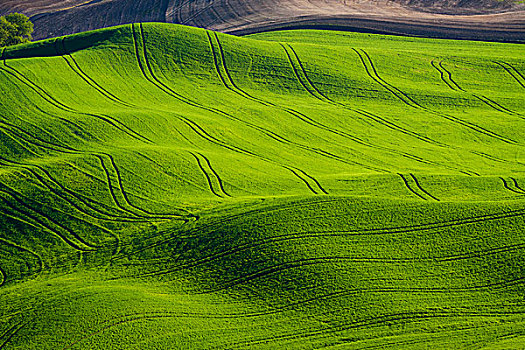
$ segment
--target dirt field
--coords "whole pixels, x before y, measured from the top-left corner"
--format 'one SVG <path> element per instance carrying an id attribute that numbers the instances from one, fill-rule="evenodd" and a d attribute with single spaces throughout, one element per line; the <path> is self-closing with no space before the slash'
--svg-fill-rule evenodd
<path id="1" fill-rule="evenodd" d="M 306 0 L 109 0 L 36 0 L 5 0 L 0 3 L 0 13 L 21 12 L 30 16 L 35 24 L 34 38 L 39 39 L 57 36 L 109 26 L 135 22 L 162 21 L 185 24 L 240 35 L 270 30 L 289 28 L 325 28 L 434 37 L 497 41 L 525 41 L 525 4 L 509 0 Z"/>

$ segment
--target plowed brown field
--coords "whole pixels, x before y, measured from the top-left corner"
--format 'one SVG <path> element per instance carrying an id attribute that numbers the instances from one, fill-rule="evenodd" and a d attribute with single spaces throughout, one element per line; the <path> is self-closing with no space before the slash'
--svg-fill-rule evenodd
<path id="1" fill-rule="evenodd" d="M 34 38 L 39 39 L 68 34 L 120 24 L 153 21 L 178 23 L 236 34 L 246 34 L 277 29 L 300 28 L 323 28 L 447 38 L 499 41 L 525 41 L 525 4 L 509 0 L 322 0 L 125 0 L 36 0 L 5 0 L 0 3 L 0 15 L 16 11 L 29 15 L 35 24 Z"/>

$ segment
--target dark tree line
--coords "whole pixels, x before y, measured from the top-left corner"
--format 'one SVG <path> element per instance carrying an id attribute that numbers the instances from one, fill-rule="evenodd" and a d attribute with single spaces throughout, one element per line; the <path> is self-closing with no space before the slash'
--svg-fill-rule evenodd
<path id="1" fill-rule="evenodd" d="M 32 39 L 31 34 L 33 31 L 33 24 L 28 17 L 22 14 L 17 13 L 13 13 L 5 16 L 0 17 L 0 47 L 14 45 L 26 42 L 28 42 Z"/>

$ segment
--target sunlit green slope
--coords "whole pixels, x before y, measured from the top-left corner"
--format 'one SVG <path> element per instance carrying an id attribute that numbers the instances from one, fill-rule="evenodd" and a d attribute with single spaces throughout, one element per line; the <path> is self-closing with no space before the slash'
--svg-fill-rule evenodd
<path id="1" fill-rule="evenodd" d="M 135 24 L 46 41 L 3 50 L 0 76 L 0 349 L 235 349 L 240 348 L 297 349 L 431 349 L 517 349 L 525 347 L 525 257 L 525 47 L 520 45 L 441 41 L 319 31 L 274 32 L 242 39 L 193 28 L 163 24 Z"/>

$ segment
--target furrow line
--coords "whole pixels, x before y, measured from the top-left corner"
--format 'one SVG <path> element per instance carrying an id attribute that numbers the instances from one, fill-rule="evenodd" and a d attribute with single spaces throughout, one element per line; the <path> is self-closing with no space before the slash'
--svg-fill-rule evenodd
<path id="1" fill-rule="evenodd" d="M 410 98 L 391 85 L 386 82 L 378 75 L 376 70 L 370 58 L 364 50 L 360 50 L 364 53 L 362 55 L 357 49 L 353 48 L 352 49 L 359 57 L 363 65 L 368 76 L 377 83 L 390 92 L 405 104 L 410 107 L 419 109 L 424 108 L 418 104 Z M 365 57 L 367 58 L 365 61 Z"/>
<path id="2" fill-rule="evenodd" d="M 78 63 L 73 57 L 67 50 L 65 46 L 65 42 L 64 37 L 55 39 L 55 50 L 58 56 L 61 56 L 73 72 L 77 75 L 89 85 L 103 96 L 113 102 L 123 106 L 130 107 L 135 107 L 119 99 L 114 95 L 109 92 L 101 86 L 93 79 L 84 72 L 81 68 Z M 62 52 L 60 52 L 59 47 L 61 43 L 62 48 Z"/>
<path id="3" fill-rule="evenodd" d="M 239 245 L 231 248 L 227 250 L 185 263 L 179 264 L 163 270 L 142 274 L 138 277 L 147 277 L 171 274 L 210 263 L 221 259 L 228 258 L 237 253 L 260 248 L 269 244 L 299 240 L 307 240 L 307 243 L 316 238 L 339 237 L 349 236 L 347 233 L 334 231 L 330 233 L 308 234 L 294 233 L 269 238 L 258 242 Z M 501 253 L 516 252 L 525 248 L 525 243 L 493 248 L 461 254 L 445 256 L 438 256 L 419 258 L 381 258 L 359 257 L 348 257 L 348 261 L 359 263 L 378 263 L 382 264 L 389 263 L 403 263 L 426 262 L 436 263 L 451 262 L 480 258 Z"/>
<path id="4" fill-rule="evenodd" d="M 390 324 L 394 323 L 405 324 L 409 321 L 418 321 L 427 319 L 455 317 L 478 316 L 482 317 L 487 316 L 494 316 L 477 313 L 439 312 L 409 312 L 405 313 L 384 315 L 363 320 L 346 323 L 340 323 L 339 325 L 326 327 L 320 330 L 312 331 L 309 329 L 304 329 L 304 332 L 297 332 L 266 338 L 262 338 L 235 343 L 230 343 L 225 346 L 212 348 L 210 349 L 221 349 L 226 348 L 230 349 L 239 348 L 252 347 L 258 344 L 263 344 L 267 345 L 272 342 L 274 342 L 315 337 L 325 337 L 331 334 L 337 333 L 354 329 L 358 329 L 376 327 L 386 324 Z"/>
<path id="5" fill-rule="evenodd" d="M 209 188 L 212 193 L 216 196 L 220 198 L 223 198 L 223 196 L 217 193 L 214 189 L 214 188 L 213 184 L 209 175 L 206 171 L 202 165 L 200 160 L 198 156 L 194 153 L 193 152 L 189 152 L 196 160 L 199 167 L 201 171 L 204 175 L 208 183 Z"/>
<path id="6" fill-rule="evenodd" d="M 124 101 L 119 98 L 107 90 L 102 86 L 82 69 L 71 53 L 69 53 L 66 49 L 64 40 L 62 40 L 62 43 L 64 51 L 71 60 L 80 73 L 92 83 L 96 89 L 101 91 L 104 94 L 110 99 L 119 104 L 129 107 L 135 107 L 135 105 Z"/>
<path id="7" fill-rule="evenodd" d="M 408 190 L 423 200 L 427 200 L 426 198 L 417 192 L 410 186 L 408 181 L 406 177 L 403 174 L 399 173 L 398 174 L 401 178 L 402 179 L 405 186 Z"/>
<path id="8" fill-rule="evenodd" d="M 214 5 L 214 1 L 212 1 L 207 4 L 207 5 L 203 7 L 199 10 L 194 13 L 187 18 L 183 20 L 180 22 L 179 23 L 183 25 L 188 25 L 189 22 L 196 18 L 201 14 L 207 10 Z"/>
<path id="9" fill-rule="evenodd" d="M 439 66 L 435 64 L 434 60 L 431 60 L 431 65 L 440 73 L 440 77 L 441 79 L 451 90 L 456 91 L 457 91 L 457 88 L 451 83 L 449 83 L 449 81 L 445 79 L 445 72 L 439 68 Z M 441 62 L 440 63 L 441 65 Z"/>
<path id="10" fill-rule="evenodd" d="M 303 182 L 305 183 L 305 184 L 308 188 L 313 194 L 317 195 L 319 194 L 311 185 L 305 178 L 300 175 L 299 175 L 298 171 L 294 170 L 293 168 L 289 168 L 290 171 L 298 178 Z"/>
<path id="11" fill-rule="evenodd" d="M 0 287 L 1 287 L 6 283 L 7 279 L 7 275 L 5 271 L 0 267 L 0 274 L 2 279 L 1 279 L 0 283 Z M 0 338 L 1 340 L 1 335 Z"/>
<path id="12" fill-rule="evenodd" d="M 336 235 L 364 235 L 362 236 L 374 235 L 399 234 L 437 229 L 450 228 L 458 226 L 513 218 L 520 217 L 525 215 L 525 209 L 501 213 L 491 214 L 446 221 L 407 226 L 379 228 L 375 229 L 328 231 L 321 231 L 301 232 L 301 234 L 315 237 L 315 236 L 327 234 L 330 235 L 337 233 Z M 230 217 L 221 219 L 216 222 L 194 228 L 189 234 L 182 239 L 196 237 L 190 233 L 200 233 L 205 229 L 216 227 L 234 219 L 238 217 L 244 217 L 266 211 L 272 212 L 278 210 L 286 209 L 286 206 L 278 206 L 277 208 L 273 208 L 258 210 L 230 216 Z M 115 260 L 128 256 L 133 253 L 137 253 L 164 244 L 166 244 L 173 240 L 182 237 L 170 237 L 169 239 L 154 243 L 125 255 L 116 258 Z M 270 238 L 270 243 L 272 239 L 279 239 L 293 236 L 299 233 L 293 233 Z M 315 201 L 309 204 L 316 204 L 336 202 L 337 200 L 329 200 Z M 246 244 L 242 247 L 250 245 Z"/>
<path id="13" fill-rule="evenodd" d="M 172 8 L 172 13 L 174 13 L 176 17 L 176 19 L 175 23 L 182 23 L 183 19 L 182 18 L 182 8 L 187 5 L 192 3 L 192 2 L 196 0 L 184 0 L 180 5 L 173 9 Z"/>
<path id="14" fill-rule="evenodd" d="M 443 61 L 439 62 L 439 65 L 442 70 L 447 73 L 450 82 L 452 82 L 457 89 L 458 90 L 462 91 L 463 92 L 467 92 L 453 79 L 452 74 L 452 73 L 443 66 Z"/>
<path id="15" fill-rule="evenodd" d="M 108 158 L 114 171 L 115 171 L 120 192 L 123 197 L 125 202 L 131 207 L 135 209 L 143 212 L 156 218 L 168 218 L 164 216 L 169 214 L 160 214 L 160 215 L 149 212 L 134 206 L 129 201 L 126 193 L 123 189 L 121 177 L 120 173 L 113 158 L 110 154 L 101 152 L 99 153 L 92 153 L 75 150 L 75 149 L 58 145 L 38 138 L 26 132 L 23 133 L 39 141 L 42 144 L 37 144 L 20 137 L 30 143 L 34 144 L 35 146 L 40 147 L 54 151 L 62 152 L 72 154 L 88 154 L 95 157 L 100 161 L 108 182 L 108 188 L 118 208 L 126 213 L 139 217 L 144 217 L 143 215 L 137 214 L 123 207 L 117 199 L 113 190 L 113 186 L 111 183 L 111 176 L 106 165 L 105 167 L 103 156 Z M 176 215 L 170 215 L 170 217 L 176 217 Z M 52 145 L 53 147 L 47 146 Z"/>
<path id="16" fill-rule="evenodd" d="M 502 181 L 505 188 L 510 191 L 519 194 L 525 194 L 525 191 L 520 190 L 522 189 L 517 190 L 510 187 L 508 182 L 502 177 L 499 178 L 502 180 Z"/>
<path id="17" fill-rule="evenodd" d="M 76 110 L 62 103 L 55 99 L 48 93 L 17 70 L 10 66 L 8 66 L 4 58 L 4 65 L 12 71 L 0 67 L 0 69 L 13 77 L 28 87 L 39 95 L 42 99 L 59 109 L 68 112 L 81 115 L 92 117 L 102 121 L 110 125 L 131 137 L 139 141 L 144 142 L 144 137 L 123 124 L 119 121 L 109 116 L 100 114 L 84 113 Z"/>
<path id="18" fill-rule="evenodd" d="M 217 62 L 216 50 L 219 54 L 218 58 L 222 59 L 221 60 L 221 66 L 226 76 L 227 80 L 231 86 L 225 85 L 227 88 L 240 96 L 269 107 L 278 107 L 278 106 L 268 101 L 260 99 L 251 95 L 237 86 L 234 81 L 227 67 L 226 62 L 224 51 L 222 45 L 216 32 L 213 32 L 213 36 L 217 45 L 217 50 L 213 49 L 213 41 L 208 31 L 207 31 L 212 49 L 212 53 Z M 218 71 L 218 74 L 221 75 L 220 71 L 217 67 Z M 224 83 L 223 76 L 222 78 Z"/>
<path id="19" fill-rule="evenodd" d="M 269 102 L 256 98 L 245 92 L 239 88 L 234 84 L 230 74 L 227 72 L 229 80 L 236 89 L 238 94 L 253 101 L 258 102 L 266 106 L 275 107 L 282 110 L 303 121 L 315 127 L 320 128 L 325 130 L 350 139 L 355 142 L 365 145 L 364 141 L 346 133 L 345 132 L 333 129 L 325 125 L 320 123 L 305 115 L 304 114 L 290 108 L 285 107 L 281 107 Z M 225 71 L 228 72 L 228 70 L 225 63 L 224 56 L 222 49 L 220 47 L 221 54 L 223 58 L 223 66 Z M 217 36 L 217 44 L 221 47 L 220 43 Z"/>
<path id="20" fill-rule="evenodd" d="M 26 196 L 4 183 L 0 181 L 0 185 L 2 185 L 6 190 L 0 190 L 10 195 L 18 201 L 23 201 L 26 205 L 26 207 L 30 208 L 34 211 L 37 211 L 30 205 L 26 203 L 33 202 L 37 204 L 42 208 L 49 205 L 45 203 L 34 199 L 30 199 Z M 85 219 L 74 215 L 70 212 L 66 212 L 61 209 L 52 208 L 57 212 L 75 219 L 84 223 L 95 227 L 100 230 L 106 233 L 115 237 L 113 232 L 105 227 L 101 226 L 97 223 L 90 222 Z M 78 209 L 81 213 L 95 220 L 99 220 L 97 218 L 90 215 Z M 21 199 L 25 197 L 25 200 Z"/>
<path id="21" fill-rule="evenodd" d="M 139 156 L 145 159 L 149 162 L 155 165 L 161 172 L 167 176 L 172 177 L 176 177 L 177 179 L 190 185 L 196 187 L 200 189 L 205 190 L 207 189 L 206 186 L 202 186 L 198 183 L 187 179 L 185 177 L 178 174 L 167 172 L 163 165 L 154 159 L 145 154 L 141 152 L 136 152 L 138 156 Z M 179 134 L 181 134 L 185 139 L 186 137 L 178 130 L 177 130 Z M 193 146 L 197 148 L 197 146 L 196 145 L 192 143 Z M 180 209 L 183 210 L 185 209 Z"/>
<path id="22" fill-rule="evenodd" d="M 31 125 L 38 129 L 41 133 L 45 133 L 52 137 L 53 137 L 54 141 L 43 141 L 43 139 L 42 138 L 38 138 L 22 129 L 22 128 L 10 123 L 3 120 L 1 121 L 0 122 L 0 128 L 7 130 L 15 134 L 22 134 L 33 138 L 38 140 L 42 142 L 46 142 L 58 148 L 66 149 L 71 151 L 75 151 L 74 149 L 66 145 L 61 145 L 55 142 L 55 141 L 59 141 L 58 139 L 43 129 L 32 124 L 29 125 Z"/>
<path id="23" fill-rule="evenodd" d="M 516 179 L 511 177 L 510 179 L 512 180 L 515 187 L 516 188 L 524 193 L 525 193 L 525 190 L 519 186 L 519 185 Z"/>
<path id="24" fill-rule="evenodd" d="M 208 166 L 208 167 L 214 175 L 219 185 L 220 190 L 224 195 L 228 197 L 233 197 L 225 191 L 223 182 L 221 178 L 218 174 L 214 169 L 211 164 L 210 160 L 205 156 L 201 153 L 197 152 L 204 160 Z"/>
<path id="25" fill-rule="evenodd" d="M 497 111 L 510 115 L 519 115 L 519 114 L 506 108 L 494 101 L 483 95 L 479 95 L 472 93 L 471 94 L 472 96 L 479 100 L 486 105 Z M 452 73 L 444 67 L 442 62 L 438 63 L 442 69 L 448 74 L 450 80 L 457 88 L 458 89 L 463 92 L 468 93 L 467 91 L 462 88 L 454 81 L 452 77 Z"/>
<path id="26" fill-rule="evenodd" d="M 58 197 L 62 199 L 81 212 L 85 215 L 97 220 L 120 222 L 134 222 L 136 218 L 123 216 L 119 216 L 105 212 L 100 209 L 95 207 L 81 197 L 80 194 L 66 188 L 50 175 L 48 171 L 41 167 L 33 164 L 23 164 L 8 160 L 0 157 L 0 162 L 4 162 L 3 166 L 16 167 L 26 170 L 36 178 L 40 184 L 41 184 Z M 96 213 L 97 214 L 90 214 L 86 209 L 82 208 L 77 204 L 64 195 L 64 193 L 68 194 L 84 205 L 88 209 Z M 50 186 L 44 178 L 34 170 L 31 168 L 33 167 L 41 171 L 50 182 L 60 189 L 60 191 Z M 101 215 L 103 216 L 96 216 Z"/>
<path id="27" fill-rule="evenodd" d="M 498 61 L 494 61 L 494 63 L 502 67 L 521 87 L 525 88 L 525 77 L 514 67 L 512 65 L 508 63 L 503 61 L 499 62 Z"/>
<path id="28" fill-rule="evenodd" d="M 55 99 L 44 90 L 22 74 L 17 70 L 12 67 L 8 65 L 4 57 L 4 66 L 7 68 L 0 67 L 1 70 L 13 77 L 28 87 L 36 93 L 43 99 L 47 102 L 59 109 L 64 111 L 71 112 L 75 112 L 71 108 Z"/>
<path id="29" fill-rule="evenodd" d="M 229 145 L 226 143 L 215 138 L 207 133 L 204 129 L 194 122 L 184 117 L 179 117 L 183 122 L 190 127 L 193 131 L 206 140 L 222 147 L 233 151 L 237 153 L 254 157 L 266 162 L 280 166 L 290 171 L 298 178 L 305 183 L 309 190 L 315 194 L 318 194 L 312 187 L 310 183 L 298 174 L 298 170 L 305 173 L 297 168 L 281 164 L 277 162 L 265 157 L 251 152 L 238 147 Z"/>
<path id="30" fill-rule="evenodd" d="M 298 61 L 303 73 L 303 76 L 307 76 L 301 64 L 297 55 L 293 49 L 289 44 L 283 45 L 285 44 L 281 43 L 280 44 L 284 51 L 287 57 L 289 63 L 292 69 L 297 80 L 301 85 L 305 91 L 315 98 L 323 102 L 327 102 L 331 104 L 334 102 L 330 100 L 323 98 L 323 94 L 315 94 L 316 89 L 314 89 L 312 84 L 305 83 L 299 74 L 299 70 L 297 69 L 295 64 L 289 51 L 290 49 L 295 55 L 296 60 Z"/>
<path id="31" fill-rule="evenodd" d="M 82 239 L 79 235 L 72 230 L 64 226 L 53 219 L 47 215 L 31 207 L 22 200 L 19 196 L 8 189 L 0 189 L 0 193 L 8 196 L 12 198 L 20 206 L 15 206 L 11 204 L 3 197 L 3 201 L 11 208 L 30 217 L 35 221 L 55 232 L 65 241 L 69 244 L 73 243 L 79 250 L 88 251 L 102 247 L 100 246 L 91 244 Z M 63 231 L 66 232 L 77 240 L 80 244 L 75 243 L 70 239 L 63 235 L 60 235 L 57 231 L 50 229 L 52 228 L 45 222 L 49 222 Z M 89 248 L 82 248 L 82 245 Z M 38 219 L 39 216 L 43 219 Z M 35 215 L 31 215 L 32 212 Z"/>
<path id="32" fill-rule="evenodd" d="M 259 209 L 237 214 L 230 215 L 226 217 L 223 217 L 208 224 L 204 224 L 197 228 L 193 229 L 188 232 L 192 233 L 201 232 L 202 230 L 210 228 L 219 227 L 223 224 L 238 218 L 243 217 L 257 213 L 264 212 L 272 212 L 280 210 L 284 210 L 290 208 L 296 208 L 298 204 L 294 203 L 289 205 L 279 205 L 271 207 L 264 209 Z M 113 258 L 113 260 L 118 260 L 123 258 L 131 254 L 140 252 L 157 246 L 162 244 L 166 244 L 176 238 L 173 237 L 168 238 L 168 239 L 158 242 L 153 243 L 128 253 L 128 254 Z M 338 199 L 330 199 L 328 200 L 325 199 L 321 200 L 317 200 L 309 202 L 309 205 L 313 205 L 317 204 L 338 202 Z M 166 230 L 165 232 L 155 237 L 168 235 L 174 232 L 171 230 Z M 303 208 L 308 205 L 302 205 Z"/>
<path id="33" fill-rule="evenodd" d="M 323 188 L 318 180 L 313 177 L 302 170 L 297 168 L 295 168 L 296 171 L 302 173 L 305 178 L 305 180 L 308 179 L 312 180 L 320 191 L 326 195 L 330 194 Z"/>
<path id="34" fill-rule="evenodd" d="M 10 215 L 4 211 L 2 214 L 4 216 L 23 223 L 33 227 L 38 230 L 42 229 L 49 232 L 70 247 L 79 252 L 88 251 L 94 251 L 91 248 L 87 249 L 73 242 L 66 237 L 51 228 L 46 224 L 37 219 L 26 212 L 12 205 L 4 198 L 0 196 L 0 199 L 6 206 L 10 208 L 12 212 L 17 214 L 20 216 L 14 215 Z"/>
<path id="35" fill-rule="evenodd" d="M 258 158 L 264 161 L 270 162 L 272 161 L 262 156 L 258 155 L 250 151 L 234 146 L 232 146 L 222 141 L 217 139 L 209 134 L 201 127 L 197 124 L 189 119 L 184 117 L 179 117 L 179 119 L 185 123 L 189 127 L 199 136 L 207 141 L 237 153 Z"/>
<path id="36" fill-rule="evenodd" d="M 106 177 L 108 181 L 108 188 L 113 199 L 118 208 L 123 211 L 133 215 L 137 215 L 120 205 L 120 202 L 116 198 L 111 181 L 111 177 L 107 168 L 104 163 L 103 157 L 99 154 L 94 154 L 88 153 L 88 154 L 96 157 L 100 162 L 105 173 Z M 86 152 L 78 151 L 73 149 L 67 148 L 64 150 L 56 149 L 45 144 L 50 144 L 55 147 L 64 148 L 60 146 L 34 137 L 36 139 L 40 142 L 44 143 L 44 145 L 37 145 L 37 144 L 22 138 L 28 142 L 36 146 L 55 151 L 73 154 L 86 154 Z M 103 155 L 108 157 L 111 161 L 112 165 L 116 167 L 112 157 L 106 153 L 100 153 Z M 113 168 L 117 173 L 119 178 L 118 168 Z M 122 194 L 125 196 L 125 193 Z"/>
<path id="37" fill-rule="evenodd" d="M 14 143 L 18 144 L 19 146 L 30 154 L 36 157 L 36 158 L 40 158 L 42 155 L 38 153 L 36 153 L 30 148 L 30 144 L 31 145 L 35 146 L 26 140 L 24 138 L 23 140 L 28 145 L 24 145 L 23 142 L 15 137 L 9 132 L 4 129 L 5 130 L 2 130 L 4 135 L 11 139 Z"/>
<path id="38" fill-rule="evenodd" d="M 287 143 L 295 146 L 321 155 L 339 161 L 349 164 L 359 165 L 369 170 L 386 173 L 389 171 L 366 165 L 359 162 L 351 161 L 346 160 L 329 152 L 312 148 L 286 139 L 266 129 L 233 116 L 220 110 L 213 108 L 209 108 L 199 104 L 179 94 L 158 79 L 154 74 L 148 59 L 146 51 L 144 50 L 145 60 L 150 74 L 154 80 L 147 75 L 140 58 L 138 44 L 136 37 L 136 31 L 134 26 L 132 26 L 136 53 L 139 66 L 145 78 L 164 92 L 182 102 L 194 107 L 208 111 L 225 117 L 229 119 L 238 121 L 265 134 L 269 137 L 279 142 Z M 299 113 L 286 108 L 281 108 L 271 103 L 263 101 L 254 97 L 236 87 L 232 80 L 226 67 L 224 66 L 229 82 L 235 89 L 229 86 L 224 78 L 221 74 L 216 54 L 214 58 L 216 70 L 224 86 L 228 89 L 243 97 L 262 104 L 266 106 L 276 107 L 283 110 L 297 118 L 302 119 Z M 213 49 L 213 45 L 211 37 L 208 32 L 208 38 Z M 145 48 L 145 40 L 142 31 L 142 39 Z M 308 118 L 304 114 L 303 117 Z"/>
<path id="39" fill-rule="evenodd" d="M 21 321 L 10 328 L 0 336 L 0 340 L 5 339 L 0 345 L 0 349 L 4 349 L 4 348 L 9 342 L 13 337 L 15 335 L 25 326 L 28 324 L 26 322 L 24 325 L 23 321 Z"/>
<path id="40" fill-rule="evenodd" d="M 179 217 L 179 215 L 167 214 L 159 214 L 148 211 L 132 204 L 129 199 L 127 193 L 124 189 L 121 173 L 120 172 L 113 157 L 108 153 L 104 153 L 105 156 L 108 157 L 115 172 L 117 180 L 118 187 L 127 205 L 136 210 L 143 213 L 149 217 L 153 218 L 162 219 L 170 219 L 175 217 Z M 136 215 L 144 217 L 142 214 L 134 214 Z"/>
<path id="41" fill-rule="evenodd" d="M 411 136 L 424 142 L 442 147 L 456 149 L 456 147 L 446 144 L 440 142 L 418 133 L 400 126 L 395 123 L 388 120 L 382 117 L 365 110 L 355 109 L 354 111 L 359 114 L 368 118 L 388 128 L 402 133 L 406 135 Z M 349 108 L 347 105 L 345 108 Z"/>
<path id="42" fill-rule="evenodd" d="M 299 269 L 308 266 L 312 266 L 322 264 L 334 264 L 340 262 L 351 262 L 354 260 L 344 257 L 327 257 L 325 258 L 308 258 L 287 262 L 264 268 L 255 272 L 234 278 L 222 283 L 222 285 L 212 289 L 204 291 L 195 291 L 196 294 L 208 294 L 215 293 L 236 287 L 244 285 L 249 282 L 294 269 Z M 406 292 L 439 293 L 462 292 L 466 292 L 491 288 L 504 288 L 519 284 L 525 281 L 525 277 L 520 278 L 508 281 L 496 282 L 483 285 L 478 285 L 466 287 L 436 288 L 427 288 L 415 287 L 403 289 Z"/>
<path id="43" fill-rule="evenodd" d="M 402 127 L 370 112 L 358 109 L 355 109 L 343 103 L 336 102 L 328 97 L 327 95 L 320 91 L 309 77 L 298 55 L 291 45 L 287 44 L 293 55 L 298 63 L 304 77 L 310 88 L 307 87 L 300 77 L 292 59 L 292 55 L 288 51 L 285 46 L 281 44 L 288 58 L 288 60 L 298 80 L 307 92 L 309 92 L 312 96 L 321 101 L 327 103 L 347 109 L 366 117 L 386 127 L 416 138 L 422 141 L 437 145 L 443 147 L 452 147 L 421 135 L 413 131 L 408 130 Z M 316 94 L 312 92 L 314 90 Z"/>
<path id="44" fill-rule="evenodd" d="M 358 51 L 356 49 L 352 49 L 359 57 L 369 77 L 384 88 L 390 92 L 409 107 L 422 110 L 450 121 L 461 125 L 492 138 L 495 138 L 505 143 L 512 144 L 517 144 L 517 142 L 513 140 L 500 135 L 475 124 L 447 114 L 435 111 L 426 107 L 423 107 L 403 92 L 397 88 L 383 80 L 377 73 L 377 71 L 370 57 L 367 52 L 361 49 L 363 55 Z M 367 61 L 371 68 L 369 69 L 366 63 Z M 368 59 L 364 60 L 363 54 Z"/>
<path id="45" fill-rule="evenodd" d="M 39 255 L 32 251 L 26 248 L 20 246 L 3 238 L 0 238 L 0 244 L 3 244 L 15 250 L 19 251 L 26 252 L 35 257 L 38 262 L 38 266 L 37 271 L 33 274 L 37 275 L 39 274 L 43 271 L 44 267 L 44 263 L 43 260 Z"/>
<path id="46" fill-rule="evenodd" d="M 504 113 L 508 115 L 515 115 L 522 116 L 518 113 L 513 111 L 506 108 L 489 98 L 483 95 L 472 94 L 475 98 L 482 102 L 486 105 L 499 112 Z"/>
<path id="47" fill-rule="evenodd" d="M 210 48 L 214 62 L 215 67 L 217 75 L 222 83 L 224 87 L 236 93 L 239 93 L 229 86 L 228 85 L 220 71 L 220 66 L 218 62 L 218 58 L 217 54 L 215 50 L 215 46 L 213 44 L 212 38 L 208 30 L 205 30 L 206 33 L 210 47 Z M 222 61 L 222 65 L 224 69 L 225 66 L 224 61 Z M 231 79 L 230 82 L 231 84 Z"/>
<path id="48" fill-rule="evenodd" d="M 285 46 L 281 44 L 288 58 L 288 60 L 297 79 L 308 93 L 315 98 L 324 103 L 326 103 L 349 110 L 386 127 L 416 138 L 422 141 L 443 147 L 451 147 L 441 143 L 420 135 L 419 134 L 408 130 L 369 112 L 352 108 L 344 104 L 334 101 L 329 98 L 318 89 L 309 78 L 299 57 L 291 45 L 286 44 L 293 55 L 290 54 Z M 382 150 L 400 155 L 405 158 L 418 162 L 426 164 L 431 164 L 457 171 L 458 169 L 450 166 L 426 160 L 420 157 L 404 152 L 360 140 L 352 139 L 352 141 L 357 142 L 365 146 Z M 294 57 L 297 62 L 299 69 L 297 68 L 292 57 Z M 305 78 L 301 78 L 300 71 Z"/>
<path id="49" fill-rule="evenodd" d="M 435 200 L 436 201 L 441 201 L 435 197 L 428 192 L 422 187 L 417 179 L 414 174 L 410 174 L 410 175 L 414 181 L 417 187 L 424 193 L 428 196 Z"/>
<path id="50" fill-rule="evenodd" d="M 295 50 L 288 42 L 285 47 L 282 43 L 281 45 L 285 51 L 296 76 L 305 90 L 309 92 L 313 96 L 321 101 L 329 103 L 340 106 L 344 106 L 343 104 L 336 102 L 332 100 L 320 91 L 313 83 L 310 79 L 305 69 L 303 64 Z M 298 73 L 300 71 L 295 68 L 294 62 L 286 47 L 291 51 L 299 66 L 300 70 L 303 74 L 305 82 L 301 79 Z M 309 87 L 308 89 L 307 84 Z"/>
<path id="51" fill-rule="evenodd" d="M 151 312 L 147 313 L 137 313 L 123 316 L 108 320 L 98 325 L 103 327 L 86 335 L 83 337 L 74 341 L 62 349 L 66 350 L 83 341 L 114 327 L 129 323 L 138 321 L 156 319 L 189 317 L 190 318 L 198 318 L 227 319 L 232 318 L 253 317 L 267 315 L 267 313 L 251 314 L 230 314 L 226 315 L 204 314 L 191 313 L 183 312 L 179 313 L 171 312 Z"/>
<path id="52" fill-rule="evenodd" d="M 119 174 L 117 169 L 117 181 L 115 186 L 111 177 L 112 177 L 105 163 L 103 156 L 95 154 L 93 155 L 98 159 L 106 178 L 108 190 L 112 198 L 114 203 L 121 211 L 125 212 L 129 215 L 135 216 L 139 218 L 150 218 L 150 217 L 138 214 L 129 209 L 124 207 L 124 206 L 117 197 L 114 189 L 117 188 L 120 190 L 118 192 L 122 195 L 124 203 L 131 205 L 126 201 L 127 196 L 124 196 L 122 190 L 124 189 L 120 186 L 122 182 L 118 180 L 119 178 Z M 112 159 L 111 157 L 110 162 L 113 165 Z M 112 169 L 115 170 L 115 168 Z"/>
<path id="53" fill-rule="evenodd" d="M 116 196 L 113 190 L 113 186 L 111 183 L 111 176 L 107 168 L 104 163 L 103 156 L 108 157 L 117 174 L 117 178 L 119 178 L 120 174 L 113 159 L 111 155 L 104 153 L 96 154 L 98 153 L 90 153 L 76 150 L 71 148 L 58 145 L 38 138 L 25 132 L 23 132 L 41 143 L 39 144 L 35 143 L 24 138 L 19 135 L 18 134 L 19 138 L 26 140 L 26 142 L 33 144 L 38 147 L 54 151 L 72 154 L 81 154 L 85 155 L 87 154 L 96 157 L 101 162 L 103 170 L 108 181 L 108 189 L 117 207 L 121 210 L 137 217 L 144 217 L 132 212 L 120 205 L 120 201 L 116 200 Z M 124 192 L 123 196 L 127 197 Z M 52 147 L 47 145 L 52 145 Z"/>

